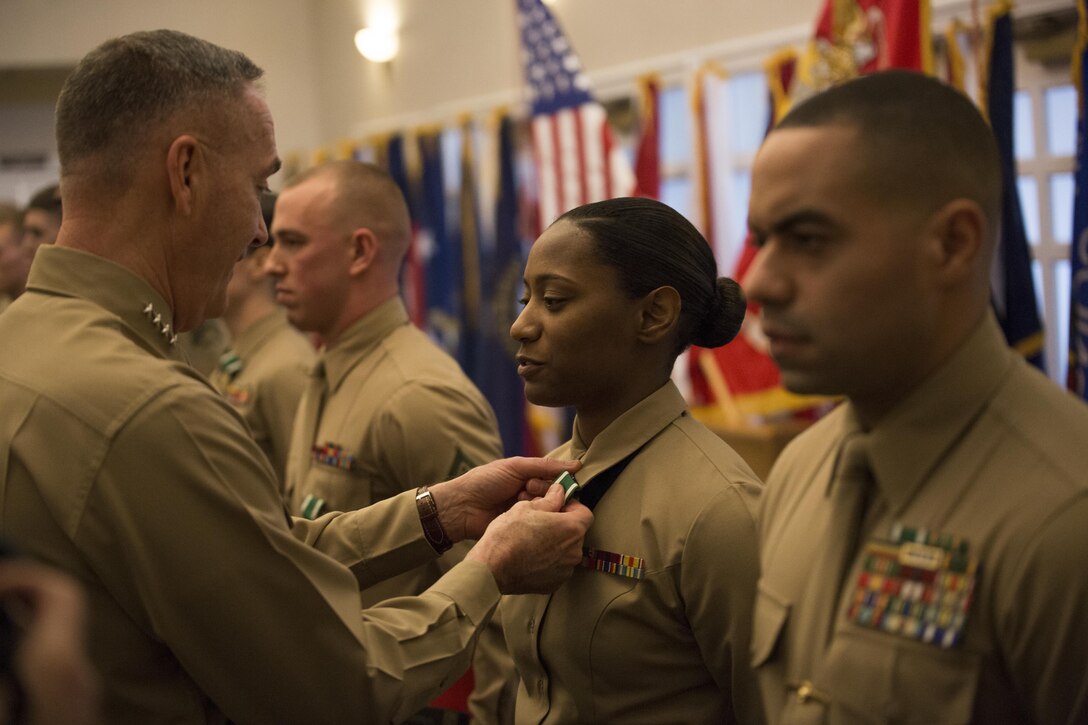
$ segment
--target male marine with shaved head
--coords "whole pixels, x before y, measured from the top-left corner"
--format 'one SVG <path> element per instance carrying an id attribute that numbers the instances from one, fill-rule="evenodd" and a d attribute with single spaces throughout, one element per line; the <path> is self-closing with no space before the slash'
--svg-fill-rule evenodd
<path id="1" fill-rule="evenodd" d="M 1007 347 L 990 306 L 989 276 L 1000 220 L 1001 171 L 995 138 L 979 112 L 964 95 L 932 78 L 901 71 L 869 75 L 825 92 L 794 108 L 768 136 L 755 161 L 748 221 L 759 251 L 746 278 L 747 293 L 761 306 L 761 322 L 786 387 L 800 393 L 844 395 L 847 401 L 788 446 L 770 473 L 760 513 L 761 572 L 753 630 L 753 655 L 768 719 L 773 723 L 1085 723 L 1088 714 L 1088 410 Z"/>
<path id="2" fill-rule="evenodd" d="M 410 322 L 400 294 L 400 274 L 412 235 L 407 202 L 393 179 L 381 167 L 357 161 L 339 161 L 315 168 L 288 183 L 277 200 L 272 231 L 274 243 L 265 265 L 292 325 L 318 336 L 325 343 L 311 384 L 303 396 L 295 422 L 287 468 L 286 491 L 291 514 L 314 519 L 327 511 L 352 511 L 417 487 L 420 481 L 444 481 L 478 464 L 501 457 L 502 449 L 496 419 L 487 400 L 450 357 Z M 475 689 L 470 705 L 477 722 L 502 722 L 511 716 L 515 685 L 500 631 L 495 628 L 483 635 L 475 662 Z M 371 605 L 393 596 L 420 593 L 466 555 L 468 542 L 455 547 L 438 559 L 363 591 L 363 604 Z M 444 715 L 431 711 L 416 718 L 433 717 L 440 720 Z"/>

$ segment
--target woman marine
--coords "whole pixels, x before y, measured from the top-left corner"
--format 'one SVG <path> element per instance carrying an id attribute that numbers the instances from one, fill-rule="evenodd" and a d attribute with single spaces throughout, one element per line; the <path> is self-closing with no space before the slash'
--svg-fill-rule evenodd
<path id="1" fill-rule="evenodd" d="M 752 608 L 758 565 L 754 516 L 761 487 L 755 474 L 724 441 L 692 418 L 670 376 L 676 357 L 691 344 L 715 348 L 731 340 L 740 328 L 746 305 L 736 282 L 718 277 L 712 250 L 696 229 L 671 207 L 645 198 L 622 198 L 585 205 L 560 216 L 533 244 L 524 274 L 524 308 L 510 330 L 519 345 L 518 366 L 528 400 L 542 406 L 573 406 L 576 413 L 572 439 L 551 454 L 584 462 L 577 474 L 581 502 L 594 508 L 595 521 L 586 538 L 583 564 L 555 594 L 506 597 L 501 606 L 506 639 L 520 676 L 516 709 L 517 723 L 725 723 L 763 720 L 748 656 Z"/>

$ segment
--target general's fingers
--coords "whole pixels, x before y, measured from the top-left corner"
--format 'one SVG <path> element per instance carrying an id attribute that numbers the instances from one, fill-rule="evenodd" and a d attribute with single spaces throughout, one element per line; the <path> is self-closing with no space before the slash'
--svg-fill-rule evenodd
<path id="1" fill-rule="evenodd" d="M 535 511 L 559 512 L 562 508 L 564 504 L 564 490 L 561 485 L 557 483 L 552 483 L 543 497 L 531 500 L 529 504 Z"/>
<path id="2" fill-rule="evenodd" d="M 581 462 L 576 460 L 566 460 L 524 457 L 514 457 L 503 461 L 509 473 L 520 480 L 527 481 L 534 479 L 541 479 L 552 480 L 564 471 L 576 472 L 581 466 Z"/>
<path id="3" fill-rule="evenodd" d="M 523 490 L 519 495 L 519 500 L 529 500 L 544 496 L 554 483 L 555 477 L 544 479 L 531 479 L 526 482 Z"/>
<path id="4" fill-rule="evenodd" d="M 571 515 L 583 526 L 583 533 L 591 527 L 594 517 L 592 511 L 576 498 L 569 501 L 563 509 L 563 513 Z"/>

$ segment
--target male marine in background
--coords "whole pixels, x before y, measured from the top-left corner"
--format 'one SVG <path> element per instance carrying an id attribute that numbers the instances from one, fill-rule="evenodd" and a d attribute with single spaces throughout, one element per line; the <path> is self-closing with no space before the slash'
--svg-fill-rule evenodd
<path id="1" fill-rule="evenodd" d="M 39 190 L 31 198 L 24 211 L 23 224 L 23 243 L 32 259 L 39 246 L 53 244 L 57 238 L 62 220 L 62 203 L 59 185 L 53 184 Z"/>
<path id="2" fill-rule="evenodd" d="M 488 402 L 453 360 L 410 322 L 398 288 L 400 273 L 412 235 L 407 202 L 393 179 L 378 166 L 356 161 L 339 161 L 318 167 L 289 182 L 278 198 L 272 230 L 274 244 L 265 264 L 292 325 L 317 335 L 324 343 L 319 366 L 298 410 L 287 471 L 287 495 L 291 514 L 314 518 L 328 511 L 350 511 L 416 488 L 420 481 L 445 480 L 503 454 L 497 422 Z M 513 679 L 506 703 L 502 687 L 511 669 L 498 629 L 481 639 L 475 674 L 479 685 L 471 703 L 478 720 L 499 720 L 498 708 L 513 701 Z M 469 550 L 466 542 L 437 560 L 363 591 L 364 605 L 425 590 Z"/>
<path id="3" fill-rule="evenodd" d="M 858 78 L 798 105 L 769 135 L 755 160 L 748 223 L 759 250 L 746 279 L 747 292 L 761 307 L 761 322 L 787 388 L 799 393 L 845 395 L 847 401 L 788 446 L 769 475 L 761 517 L 761 567 L 752 652 L 770 722 L 1088 723 L 1088 410 L 1008 348 L 990 308 L 990 273 L 1000 220 L 1001 171 L 996 143 L 985 121 L 966 97 L 932 78 L 901 71 Z"/>
<path id="4" fill-rule="evenodd" d="M 314 348 L 304 336 L 289 324 L 282 308 L 275 302 L 272 281 L 264 269 L 270 249 L 267 245 L 252 250 L 235 265 L 233 274 L 227 285 L 227 305 L 222 317 L 232 339 L 232 348 L 222 355 L 210 379 L 245 420 L 256 442 L 272 464 L 282 489 L 291 434 L 296 410 L 314 360 Z M 264 194 L 261 201 L 266 227 L 270 229 L 275 198 L 274 194 Z"/>
<path id="5" fill-rule="evenodd" d="M 36 192 L 21 213 L 9 204 L 0 204 L 0 311 L 24 292 L 30 267 L 38 248 L 42 245 L 53 245 L 61 224 L 62 208 L 58 185 L 51 185 Z"/>
<path id="6" fill-rule="evenodd" d="M 56 244 L 38 250 L 26 290 L 0 317 L 0 533 L 21 549 L 77 578 L 88 596 L 88 651 L 102 679 L 103 723 L 324 723 L 401 721 L 463 673 L 475 640 L 504 592 L 548 591 L 570 576 L 593 516 L 580 504 L 564 508 L 558 484 L 542 500 L 512 504 L 528 480 L 555 477 L 563 466 L 533 458 L 498 461 L 420 492 L 409 492 L 361 511 L 309 520 L 286 518 L 274 475 L 239 418 L 206 380 L 183 362 L 174 335 L 224 311 L 226 283 L 238 258 L 268 240 L 258 201 L 279 165 L 271 116 L 256 83 L 263 72 L 245 56 L 176 31 L 160 30 L 113 38 L 89 53 L 68 77 L 58 100 L 56 130 L 66 216 Z M 437 541 L 479 539 L 465 560 L 419 597 L 405 597 L 362 612 L 358 588 L 434 559 Z"/>
<path id="7" fill-rule="evenodd" d="M 23 292 L 27 273 L 29 268 L 29 261 L 22 252 L 21 239 L 22 235 L 21 222 L 22 217 L 17 206 L 11 202 L 0 201 L 0 313 L 4 310 L 11 302 Z"/>

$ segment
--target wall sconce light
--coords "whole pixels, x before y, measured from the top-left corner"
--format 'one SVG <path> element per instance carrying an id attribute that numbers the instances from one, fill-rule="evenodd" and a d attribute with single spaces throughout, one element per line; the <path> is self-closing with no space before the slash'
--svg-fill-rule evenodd
<path id="1" fill-rule="evenodd" d="M 399 49 L 399 39 L 395 30 L 389 28 L 368 27 L 359 30 L 354 37 L 354 41 L 359 53 L 365 58 L 376 63 L 385 63 L 395 57 Z"/>

